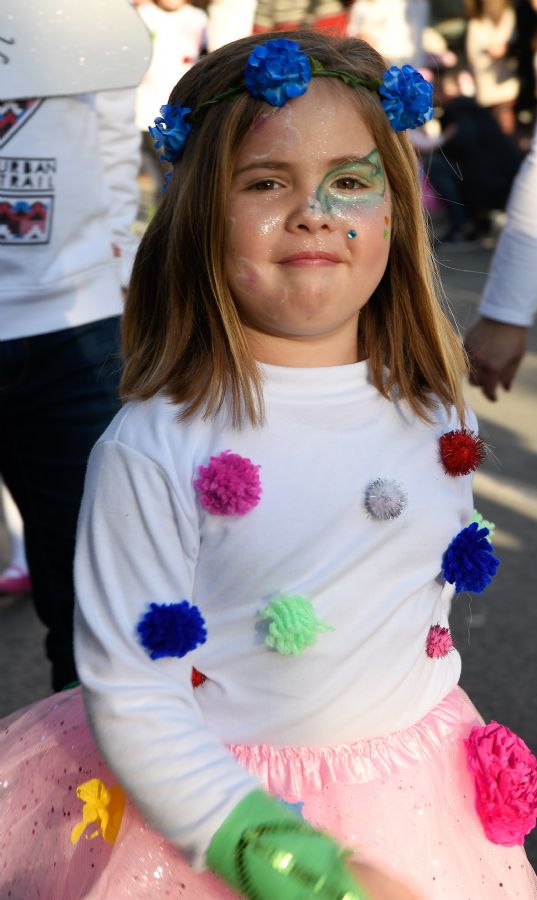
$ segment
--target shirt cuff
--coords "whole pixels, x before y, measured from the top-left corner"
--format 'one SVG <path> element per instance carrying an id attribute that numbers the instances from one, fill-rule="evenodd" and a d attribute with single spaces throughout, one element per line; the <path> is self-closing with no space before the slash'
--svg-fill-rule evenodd
<path id="1" fill-rule="evenodd" d="M 214 872 L 222 877 L 244 896 L 258 900 L 309 900 L 312 896 L 343 897 L 347 900 L 366 900 L 365 895 L 345 865 L 345 859 L 349 852 L 342 849 L 328 836 L 314 829 L 286 808 L 284 804 L 261 791 L 253 791 L 241 800 L 216 833 L 208 849 L 207 864 Z"/>

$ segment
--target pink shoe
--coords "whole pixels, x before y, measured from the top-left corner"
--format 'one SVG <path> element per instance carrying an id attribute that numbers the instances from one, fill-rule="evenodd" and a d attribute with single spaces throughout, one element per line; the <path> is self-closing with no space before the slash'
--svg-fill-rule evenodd
<path id="1" fill-rule="evenodd" d="M 31 590 L 31 580 L 29 574 L 23 570 L 20 566 L 11 564 L 0 574 L 0 594 L 18 594 L 29 593 Z"/>

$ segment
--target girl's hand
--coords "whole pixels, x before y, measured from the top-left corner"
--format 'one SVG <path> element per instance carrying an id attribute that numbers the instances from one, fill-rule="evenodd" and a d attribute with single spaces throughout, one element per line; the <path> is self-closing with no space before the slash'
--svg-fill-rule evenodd
<path id="1" fill-rule="evenodd" d="M 420 896 L 413 891 L 379 870 L 368 865 L 356 863 L 350 863 L 349 866 L 353 875 L 366 893 L 368 900 L 424 900 Z"/>

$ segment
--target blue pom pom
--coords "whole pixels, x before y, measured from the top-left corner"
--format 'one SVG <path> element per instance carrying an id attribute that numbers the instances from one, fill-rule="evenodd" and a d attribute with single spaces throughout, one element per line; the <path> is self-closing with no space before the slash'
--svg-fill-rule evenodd
<path id="1" fill-rule="evenodd" d="M 201 644 L 205 643 L 207 636 L 204 620 L 198 608 L 184 600 L 179 603 L 169 604 L 161 604 L 151 603 L 149 611 L 144 614 L 137 626 L 137 631 L 142 644 L 152 659 L 167 657 L 176 657 L 181 658 Z"/>
<path id="2" fill-rule="evenodd" d="M 499 561 L 494 555 L 492 546 L 488 538 L 489 532 L 488 528 L 479 528 L 478 523 L 474 522 L 459 532 L 449 545 L 442 558 L 442 572 L 447 582 L 454 584 L 457 592 L 466 591 L 477 593 L 482 592 L 492 580 L 499 565 Z"/>

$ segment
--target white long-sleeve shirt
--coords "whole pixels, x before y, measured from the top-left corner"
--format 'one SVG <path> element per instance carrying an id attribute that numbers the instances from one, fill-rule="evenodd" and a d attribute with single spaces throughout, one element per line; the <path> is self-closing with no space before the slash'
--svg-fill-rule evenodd
<path id="1" fill-rule="evenodd" d="M 116 315 L 122 311 L 121 287 L 127 284 L 137 242 L 130 231 L 138 205 L 139 134 L 134 122 L 134 90 L 127 89 L 96 94 L 2 102 L 0 108 L 7 126 L 0 147 L 0 339 L 20 338 L 64 329 Z"/>
<path id="2" fill-rule="evenodd" d="M 507 208 L 507 218 L 495 251 L 489 276 L 486 283 L 479 309 L 480 314 L 494 320 L 527 327 L 532 325 L 537 311 L 537 128 L 535 129 L 531 148 L 518 173 L 512 188 Z"/>
<path id="3" fill-rule="evenodd" d="M 424 648 L 431 625 L 445 626 L 453 590 L 440 575 L 443 551 L 472 517 L 471 478 L 447 476 L 440 461 L 438 438 L 458 424 L 439 407 L 431 424 L 423 423 L 404 405 L 383 399 L 369 381 L 366 363 L 307 370 L 265 366 L 266 424 L 234 431 L 223 412 L 210 422 L 199 417 L 179 424 L 177 408 L 161 397 L 123 407 L 92 452 L 81 514 L 76 565 L 77 606 L 75 632 L 76 659 L 92 727 L 103 755 L 150 822 L 199 864 L 210 842 L 230 810 L 256 785 L 224 748 L 229 743 L 332 746 L 387 734 L 417 722 L 455 686 L 460 674 L 460 657 L 455 650 L 443 658 L 429 659 Z M 258 464 L 262 491 L 259 503 L 244 515 L 214 515 L 205 510 L 193 484 L 201 467 L 226 450 Z M 205 622 L 208 639 L 182 658 L 152 659 L 137 636 L 137 624 L 152 604 L 175 604 L 185 600 L 198 608 Z M 280 593 L 308 598 L 319 620 L 329 627 L 301 655 L 283 655 L 265 643 L 268 623 L 259 613 Z M 369 515 L 365 503 L 367 486 L 379 478 L 395 480 L 407 495 L 407 506 L 397 518 L 381 521 Z M 190 683 L 193 665 L 209 680 L 194 692 Z"/>

